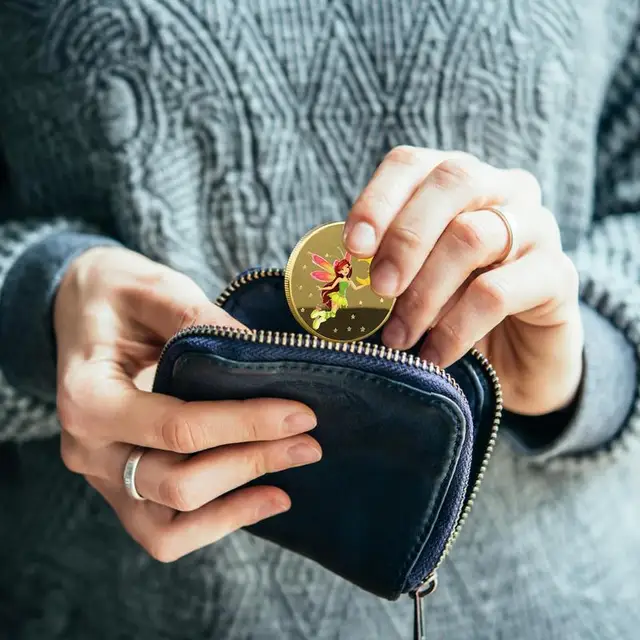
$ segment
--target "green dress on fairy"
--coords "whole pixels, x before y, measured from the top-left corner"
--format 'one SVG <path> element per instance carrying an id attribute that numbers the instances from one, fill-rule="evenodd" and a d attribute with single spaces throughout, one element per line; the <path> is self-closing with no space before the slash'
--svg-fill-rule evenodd
<path id="1" fill-rule="evenodd" d="M 349 286 L 349 280 L 344 280 L 339 283 L 338 291 L 329 294 L 329 298 L 331 299 L 332 303 L 332 311 L 337 309 L 344 308 L 348 306 L 346 295 L 347 290 Z M 334 311 L 331 317 L 335 317 L 335 311 Z"/>
<path id="2" fill-rule="evenodd" d="M 327 297 L 331 302 L 330 309 L 316 309 L 310 314 L 313 321 L 312 327 L 316 330 L 328 319 L 336 316 L 337 311 L 341 308 L 346 308 L 348 304 L 346 293 L 349 286 L 349 279 L 341 280 L 338 284 L 338 290 L 328 294 Z"/>

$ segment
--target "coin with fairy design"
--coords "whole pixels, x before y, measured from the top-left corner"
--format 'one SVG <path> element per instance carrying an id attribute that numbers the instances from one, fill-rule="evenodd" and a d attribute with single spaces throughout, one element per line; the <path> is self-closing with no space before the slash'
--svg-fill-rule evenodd
<path id="1" fill-rule="evenodd" d="M 380 329 L 389 318 L 396 298 L 383 297 L 375 293 L 370 285 L 370 266 L 372 258 L 356 258 L 346 251 L 342 240 L 344 221 L 322 225 L 312 230 L 302 237 L 291 254 L 285 272 L 285 291 L 288 304 L 296 320 L 307 332 L 327 340 L 337 342 L 349 342 L 361 340 L 370 336 Z"/>

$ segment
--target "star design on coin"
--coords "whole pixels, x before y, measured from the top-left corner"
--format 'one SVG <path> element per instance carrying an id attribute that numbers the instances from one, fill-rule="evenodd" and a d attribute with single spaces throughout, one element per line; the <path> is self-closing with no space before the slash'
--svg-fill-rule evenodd
<path id="1" fill-rule="evenodd" d="M 299 285 L 298 289 L 301 290 L 303 289 L 303 286 L 301 285 Z"/>
<path id="2" fill-rule="evenodd" d="M 361 306 L 363 305 L 363 301 L 361 300 L 357 303 Z"/>
<path id="3" fill-rule="evenodd" d="M 349 331 L 350 333 L 352 329 L 349 325 L 347 328 L 348 333 Z"/>
<path id="4" fill-rule="evenodd" d="M 301 308 L 301 313 L 305 313 L 306 309 L 305 308 Z"/>
<path id="5" fill-rule="evenodd" d="M 309 293 L 309 296 L 307 297 L 312 298 L 313 297 L 313 293 Z"/>
<path id="6" fill-rule="evenodd" d="M 352 320 L 356 318 L 355 314 L 352 314 L 351 317 Z"/>
<path id="7" fill-rule="evenodd" d="M 303 265 L 303 270 L 307 271 L 305 270 L 307 270 L 307 265 Z"/>
<path id="8" fill-rule="evenodd" d="M 380 298 L 379 301 L 380 303 L 384 303 L 384 298 Z"/>
<path id="9" fill-rule="evenodd" d="M 338 331 L 337 327 L 336 329 L 335 327 L 333 330 L 333 333 L 337 333 Z"/>
<path id="10" fill-rule="evenodd" d="M 364 326 L 363 325 L 360 329 L 361 332 L 365 332 L 366 330 Z"/>

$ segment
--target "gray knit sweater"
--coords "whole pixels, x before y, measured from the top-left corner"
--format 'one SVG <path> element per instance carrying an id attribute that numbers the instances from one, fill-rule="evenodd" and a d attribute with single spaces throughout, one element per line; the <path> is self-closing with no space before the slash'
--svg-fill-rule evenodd
<path id="1" fill-rule="evenodd" d="M 150 559 L 126 534 L 100 496 L 60 462 L 56 416 L 51 302 L 68 262 L 89 246 L 117 241 L 188 274 L 213 297 L 230 277 L 250 266 L 282 266 L 297 238 L 318 222 L 342 219 L 387 149 L 400 143 L 469 151 L 498 166 L 527 168 L 540 179 L 546 204 L 557 215 L 566 247 L 580 267 L 587 342 L 585 383 L 570 425 L 550 441 L 543 427 L 504 431 L 473 514 L 441 572 L 441 587 L 426 603 L 427 623 L 434 639 L 633 640 L 640 629 L 640 409 L 635 355 L 640 345 L 640 8 L 634 0 L 221 0 L 5 0 L 0 3 L 0 150 L 6 166 L 0 201 L 0 636 L 1 640 L 143 639 L 390 640 L 410 638 L 411 602 L 388 603 L 365 593 L 303 559 L 242 531 L 168 566 Z"/>

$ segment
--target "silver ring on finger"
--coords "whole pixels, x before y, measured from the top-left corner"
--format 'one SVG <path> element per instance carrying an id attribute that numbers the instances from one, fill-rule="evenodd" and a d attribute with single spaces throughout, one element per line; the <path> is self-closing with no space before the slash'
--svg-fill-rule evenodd
<path id="1" fill-rule="evenodd" d="M 500 217 L 506 228 L 508 235 L 507 244 L 501 256 L 494 262 L 492 266 L 497 266 L 505 262 L 512 257 L 516 249 L 515 235 L 516 225 L 511 214 L 502 207 L 486 206 L 485 209 L 494 213 Z"/>
<path id="2" fill-rule="evenodd" d="M 135 446 L 129 455 L 126 462 L 123 473 L 123 478 L 125 489 L 128 495 L 135 500 L 140 501 L 144 501 L 147 499 L 139 494 L 136 488 L 135 477 L 138 465 L 142 457 L 147 450 L 145 447 Z"/>

